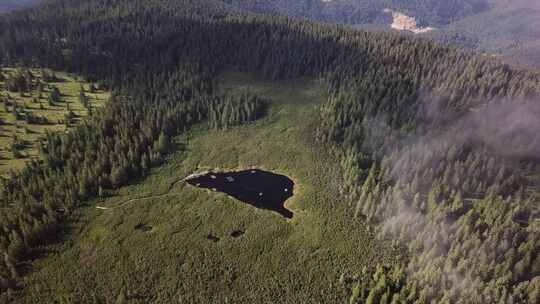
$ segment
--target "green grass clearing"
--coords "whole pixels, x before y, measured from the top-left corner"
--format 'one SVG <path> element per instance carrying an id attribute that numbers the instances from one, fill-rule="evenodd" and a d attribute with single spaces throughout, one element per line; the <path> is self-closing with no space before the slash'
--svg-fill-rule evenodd
<path id="1" fill-rule="evenodd" d="M 90 92 L 91 83 L 83 81 L 75 76 L 63 72 L 46 70 L 50 75 L 54 74 L 56 79 L 46 82 L 42 74 L 43 69 L 28 69 L 32 75 L 32 86 L 28 93 L 8 92 L 6 83 L 9 78 L 16 74 L 19 69 L 13 68 L 0 68 L 0 72 L 5 80 L 0 82 L 0 140 L 0 176 L 5 175 L 12 170 L 18 171 L 23 168 L 26 162 L 39 157 L 38 142 L 44 135 L 46 131 L 57 132 L 63 132 L 78 123 L 88 115 L 88 110 L 79 100 L 81 86 L 83 86 L 89 104 L 92 109 L 96 109 L 102 106 L 110 98 L 110 93 L 100 89 Z M 58 88 L 61 94 L 61 102 L 48 103 L 48 98 L 53 87 Z M 31 113 L 32 116 L 46 118 L 47 123 L 28 123 L 24 118 L 26 113 Z M 14 154 L 11 147 L 16 139 L 24 145 L 18 149 L 18 155 Z M 65 124 L 66 115 L 71 110 L 75 115 L 71 120 L 70 127 Z M 23 114 L 17 119 L 13 112 L 15 107 Z M 43 87 L 42 94 L 38 93 L 38 83 L 42 83 Z"/>
<path id="2" fill-rule="evenodd" d="M 26 288 L 22 290 L 24 302 L 41 301 L 65 303 L 108 303 L 116 301 L 121 293 L 126 295 L 129 303 L 342 303 L 350 297 L 350 286 L 338 282 L 341 274 L 359 275 L 364 267 L 374 267 L 378 262 L 395 263 L 396 255 L 385 242 L 379 242 L 364 224 L 353 219 L 350 206 L 338 193 L 339 164 L 311 140 L 317 105 L 324 97 L 317 82 L 306 80 L 271 83 L 240 74 L 226 74 L 222 89 L 246 87 L 272 100 L 269 116 L 255 123 L 226 130 L 208 131 L 202 126 L 176 139 L 178 145 L 185 145 L 185 150 L 171 155 L 165 165 L 152 171 L 151 175 L 143 181 L 120 189 L 115 196 L 94 204 L 111 208 L 134 198 L 147 197 L 111 210 L 98 210 L 92 203 L 83 213 L 79 222 L 72 227 L 73 231 L 62 244 L 49 247 L 47 257 L 36 261 L 32 273 L 25 278 Z M 238 169 L 256 167 L 286 175 L 295 181 L 295 195 L 286 202 L 286 207 L 294 212 L 293 220 L 286 220 L 275 212 L 257 209 L 220 193 L 203 190 L 177 181 L 194 172 L 209 169 Z M 245 233 L 237 238 L 230 236 L 236 229 Z M 208 238 L 209 234 L 220 239 L 216 243 Z M 135 229 L 143 224 L 148 230 Z"/>

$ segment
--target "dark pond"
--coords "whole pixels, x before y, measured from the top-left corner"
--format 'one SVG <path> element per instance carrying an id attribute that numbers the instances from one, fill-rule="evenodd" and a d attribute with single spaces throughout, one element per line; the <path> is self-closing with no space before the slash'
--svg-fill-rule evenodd
<path id="1" fill-rule="evenodd" d="M 234 238 L 237 238 L 243 235 L 245 232 L 241 230 L 233 230 L 235 231 L 231 232 L 230 236 Z"/>
<path id="2" fill-rule="evenodd" d="M 212 234 L 208 234 L 207 237 L 207 239 L 211 241 L 216 242 L 220 241 L 220 238 Z"/>
<path id="3" fill-rule="evenodd" d="M 136 231 L 137 230 L 141 230 L 139 231 L 147 232 L 152 230 L 152 226 L 147 225 L 143 223 L 140 223 L 135 226 Z"/>
<path id="4" fill-rule="evenodd" d="M 293 195 L 294 183 L 288 177 L 263 170 L 254 169 L 234 172 L 222 172 L 218 173 L 210 172 L 199 175 L 192 175 L 185 180 L 190 184 L 197 187 L 209 189 L 225 193 L 243 202 L 259 208 L 274 211 L 287 218 L 292 218 L 293 213 L 284 207 L 285 201 Z"/>

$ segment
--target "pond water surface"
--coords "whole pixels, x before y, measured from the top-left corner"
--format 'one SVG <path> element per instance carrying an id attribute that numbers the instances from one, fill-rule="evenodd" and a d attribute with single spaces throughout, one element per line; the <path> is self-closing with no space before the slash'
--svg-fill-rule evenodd
<path id="1" fill-rule="evenodd" d="M 257 169 L 231 172 L 209 172 L 193 175 L 186 178 L 186 182 L 193 186 L 208 189 L 225 193 L 243 202 L 258 208 L 274 211 L 287 218 L 293 218 L 293 213 L 284 207 L 285 201 L 293 195 L 294 186 L 294 182 L 286 176 L 270 172 Z"/>

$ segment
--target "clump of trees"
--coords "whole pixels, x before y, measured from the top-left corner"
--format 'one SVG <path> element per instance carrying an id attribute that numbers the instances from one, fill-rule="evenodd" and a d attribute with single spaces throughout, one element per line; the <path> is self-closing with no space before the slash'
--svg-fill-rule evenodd
<path id="1" fill-rule="evenodd" d="M 13 138 L 13 140 L 9 148 L 12 153 L 14 158 L 17 159 L 24 157 L 22 156 L 24 155 L 20 152 L 25 148 L 26 144 L 26 143 L 17 136 L 14 133 Z"/>
<path id="2" fill-rule="evenodd" d="M 30 92 L 32 89 L 32 82 L 34 78 L 31 72 L 27 69 L 19 69 L 12 75 L 6 79 L 4 83 L 7 90 L 11 92 L 26 93 Z"/>
<path id="3" fill-rule="evenodd" d="M 399 265 L 387 266 L 377 264 L 373 269 L 369 270 L 366 268 L 363 269 L 359 276 L 349 276 L 344 273 L 340 278 L 340 283 L 348 286 L 351 290 L 351 296 L 349 300 L 349 304 L 355 304 L 359 303 L 372 304 L 385 303 L 389 304 L 398 303 L 404 303 L 402 295 L 406 293 L 406 270 Z"/>
<path id="4" fill-rule="evenodd" d="M 53 86 L 50 92 L 48 99 L 49 104 L 52 105 L 53 105 L 62 101 L 62 96 L 60 91 L 57 86 Z"/>
<path id="5" fill-rule="evenodd" d="M 34 114 L 30 112 L 25 112 L 25 117 L 24 115 L 25 121 L 29 124 L 44 125 L 49 124 L 49 119 L 48 121 L 47 117 Z"/>
<path id="6" fill-rule="evenodd" d="M 211 128 L 226 128 L 256 120 L 261 117 L 264 113 L 267 103 L 262 99 L 256 95 L 249 92 L 236 92 L 217 97 L 209 106 L 209 123 Z"/>
<path id="7" fill-rule="evenodd" d="M 91 106 L 89 100 L 89 99 L 85 93 L 84 87 L 81 84 L 79 95 L 79 102 L 88 110 Z"/>
<path id="8" fill-rule="evenodd" d="M 59 81 L 59 80 L 54 71 L 52 72 L 46 69 L 41 69 L 41 76 L 44 82 L 49 83 L 55 82 Z"/>

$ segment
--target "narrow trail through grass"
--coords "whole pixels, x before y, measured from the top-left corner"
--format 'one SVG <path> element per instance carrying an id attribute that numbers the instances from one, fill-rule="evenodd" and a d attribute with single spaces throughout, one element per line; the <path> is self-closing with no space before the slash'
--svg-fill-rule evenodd
<path id="1" fill-rule="evenodd" d="M 154 199 L 161 198 L 170 195 L 179 195 L 175 193 L 170 193 L 175 185 L 179 183 L 184 181 L 189 175 L 188 176 L 178 179 L 170 183 L 170 185 L 168 189 L 167 189 L 165 193 L 154 195 L 156 194 L 151 194 L 140 197 L 128 199 L 114 206 L 109 206 L 111 207 L 98 205 L 97 204 L 96 209 L 103 210 L 111 210 L 124 207 L 125 206 L 131 203 L 141 201 L 141 200 Z M 105 200 L 100 202 L 101 203 L 105 202 Z"/>

